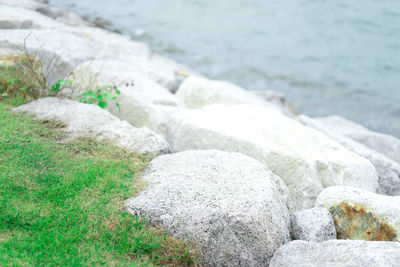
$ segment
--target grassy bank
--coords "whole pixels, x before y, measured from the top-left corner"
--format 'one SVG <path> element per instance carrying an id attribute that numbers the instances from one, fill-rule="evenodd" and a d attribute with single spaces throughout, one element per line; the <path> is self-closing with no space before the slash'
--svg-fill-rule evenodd
<path id="1" fill-rule="evenodd" d="M 122 209 L 123 201 L 136 193 L 144 186 L 140 178 L 141 171 L 149 164 L 150 157 L 142 155 L 106 144 L 101 144 L 92 140 L 80 140 L 68 143 L 62 142 L 62 124 L 51 122 L 38 122 L 25 115 L 14 114 L 5 103 L 0 101 L 0 266 L 16 265 L 91 266 L 95 265 L 122 266 L 159 264 L 184 265 L 190 260 L 184 242 L 176 240 L 163 232 L 149 227 L 141 218 L 135 217 Z"/>

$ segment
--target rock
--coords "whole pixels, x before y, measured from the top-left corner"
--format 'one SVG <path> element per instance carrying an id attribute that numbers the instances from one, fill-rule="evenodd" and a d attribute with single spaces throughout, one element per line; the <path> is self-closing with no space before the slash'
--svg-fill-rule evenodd
<path id="1" fill-rule="evenodd" d="M 5 5 L 1 5 L 0 14 L 0 29 L 62 29 L 67 26 L 54 20 L 30 9 L 25 8 Z M 40 6 L 39 9 L 44 8 L 44 6 Z"/>
<path id="2" fill-rule="evenodd" d="M 295 110 L 295 109 L 291 103 L 287 100 L 285 95 L 282 93 L 277 91 L 269 90 L 249 90 L 249 92 L 280 108 L 282 112 L 286 115 L 290 117 L 293 117 L 299 114 L 299 112 Z"/>
<path id="3" fill-rule="evenodd" d="M 336 239 L 336 231 L 334 223 L 331 215 L 327 209 L 319 207 L 316 207 L 311 209 L 303 210 L 295 212 L 291 217 L 291 235 L 293 239 L 297 240 L 301 240 L 313 242 L 323 242 L 332 239 Z"/>
<path id="4" fill-rule="evenodd" d="M 66 99 L 53 98 L 49 97 L 34 101 L 25 105 L 15 108 L 14 111 L 27 113 L 41 120 L 54 120 L 66 123 L 64 130 L 68 135 L 70 139 L 81 137 L 86 137 L 95 138 L 98 140 L 109 140 L 122 147 L 143 153 L 163 153 L 168 151 L 168 144 L 162 136 L 156 134 L 145 127 L 139 129 L 133 127 L 125 121 L 120 120 L 99 107 L 95 105 L 84 104 L 79 102 Z"/>
<path id="5" fill-rule="evenodd" d="M 0 27 L 18 29 L 36 29 L 27 31 L 0 31 L 0 48 L 18 48 L 23 51 L 25 44 L 28 51 L 33 54 L 39 51 L 38 55 L 47 63 L 53 62 L 53 66 L 48 69 L 56 69 L 58 78 L 50 77 L 51 84 L 61 77 L 63 78 L 79 63 L 95 59 L 111 59 L 135 66 L 148 77 L 171 91 L 176 91 L 184 76 L 195 72 L 189 68 L 173 61 L 151 50 L 147 44 L 132 41 L 129 37 L 107 31 L 99 28 L 89 27 L 70 12 L 60 16 L 55 20 L 38 12 L 18 7 L 8 6 L 1 7 L 0 14 Z M 42 11 L 48 7 L 38 7 L 39 11 Z M 45 76 L 56 76 L 53 72 Z M 72 49 L 76 54 L 70 53 Z M 71 27 L 75 25 L 80 27 Z"/>
<path id="6" fill-rule="evenodd" d="M 2 9 L 4 6 L 21 7 L 28 9 L 35 9 L 39 7 L 45 6 L 44 4 L 39 2 L 40 1 L 32 0 L 3 0 L 1 1 Z"/>
<path id="7" fill-rule="evenodd" d="M 55 19 L 59 17 L 63 16 L 63 12 L 57 8 L 56 8 L 52 6 L 47 5 L 43 6 L 40 6 L 34 10 L 40 13 L 53 19 Z"/>
<path id="8" fill-rule="evenodd" d="M 316 206 L 328 208 L 334 220 L 337 232 L 338 238 L 343 239 L 354 239 L 380 241 L 400 241 L 400 197 L 389 196 L 385 196 L 361 190 L 356 188 L 339 186 L 327 188 L 319 195 L 316 201 Z"/>
<path id="9" fill-rule="evenodd" d="M 69 32 L 65 32 L 54 30 L 0 30 L 0 48 L 14 49 L 26 52 L 31 55 L 36 55 L 42 60 L 44 74 L 48 80 L 48 84 L 53 84 L 56 80 L 65 78 L 70 71 L 79 63 L 95 57 L 99 48 L 96 44 L 77 34 Z"/>
<path id="10" fill-rule="evenodd" d="M 166 124 L 167 130 L 166 137 L 171 146 L 172 151 L 181 151 L 193 149 L 217 149 L 242 153 L 252 157 L 267 165 L 274 172 L 283 179 L 290 191 L 292 200 L 290 205 L 296 210 L 314 207 L 314 200 L 324 188 L 334 185 L 349 185 L 375 192 L 377 188 L 377 174 L 375 169 L 369 161 L 357 155 L 313 129 L 306 127 L 275 110 L 260 106 L 239 105 L 235 106 L 209 105 L 200 110 L 186 110 L 180 111 Z"/>
<path id="11" fill-rule="evenodd" d="M 267 105 L 266 101 L 246 91 L 242 88 L 236 85 L 223 81 L 210 80 L 205 78 L 194 76 L 189 76 L 181 85 L 176 93 L 177 96 L 181 98 L 188 108 L 198 109 L 207 105 L 216 104 L 232 105 L 235 104 L 244 104 Z"/>
<path id="12" fill-rule="evenodd" d="M 388 158 L 384 155 L 364 145 L 337 132 L 330 126 L 303 115 L 298 117 L 296 119 L 305 125 L 313 128 L 325 134 L 325 135 L 341 144 L 350 150 L 369 160 L 377 170 L 379 178 L 379 187 L 377 192 L 381 194 L 392 195 L 400 195 L 400 165 L 396 162 Z"/>
<path id="13" fill-rule="evenodd" d="M 283 182 L 267 168 L 256 160 L 238 153 L 224 152 L 216 150 L 200 150 L 196 151 L 187 151 L 158 157 L 152 161 L 149 167 L 143 174 L 143 179 L 148 183 L 148 187 L 137 196 L 130 199 L 125 204 L 129 212 L 148 218 L 151 224 L 160 226 L 181 239 L 188 239 L 199 247 L 206 266 L 267 266 L 270 258 L 277 248 L 289 240 L 289 214 L 286 206 L 287 194 L 287 189 Z"/>
<path id="14" fill-rule="evenodd" d="M 17 21 L 7 20 L 3 20 L 1 21 L 0 22 L 0 29 L 28 29 L 33 27 L 33 21 L 31 20 L 25 20 L 21 22 Z"/>
<path id="15" fill-rule="evenodd" d="M 395 161 L 400 162 L 400 139 L 395 137 L 371 131 L 368 129 L 360 125 L 353 122 L 337 116 L 329 116 L 331 117 L 320 118 L 316 118 L 317 121 L 324 124 L 334 131 L 357 141 L 379 152 Z"/>
<path id="16" fill-rule="evenodd" d="M 399 265 L 400 261 L 400 244 L 396 242 L 369 242 L 357 240 L 331 240 L 321 243 L 316 243 L 301 241 L 292 241 L 279 248 L 275 253 L 271 261 L 270 267 L 292 267 L 296 266 L 307 267 L 335 267 L 339 266 L 346 267 L 386 267 L 390 266 L 394 267 Z"/>
<path id="17" fill-rule="evenodd" d="M 96 56 L 96 59 L 110 60 L 118 61 L 135 67 L 147 77 L 173 92 L 178 88 L 184 75 L 188 75 L 194 71 L 183 65 L 175 62 L 151 50 L 147 44 L 132 41 L 128 37 L 114 33 L 109 32 L 102 29 L 90 27 L 79 27 L 73 28 L 71 27 L 70 31 L 73 31 L 88 38 L 90 40 L 96 43 L 100 48 Z"/>
<path id="18" fill-rule="evenodd" d="M 142 73 L 140 67 L 133 64 L 112 60 L 96 60 L 86 62 L 77 67 L 74 71 L 71 77 L 75 93 L 75 98 L 88 89 L 104 88 L 108 85 L 115 85 L 121 92 L 117 99 L 120 106 L 120 110 L 113 105 L 109 105 L 108 109 L 113 114 L 123 120 L 127 121 L 135 127 L 139 127 L 146 126 L 158 132 L 163 132 L 164 124 L 171 114 L 185 107 L 180 99 L 159 84 L 151 80 L 151 78 Z"/>

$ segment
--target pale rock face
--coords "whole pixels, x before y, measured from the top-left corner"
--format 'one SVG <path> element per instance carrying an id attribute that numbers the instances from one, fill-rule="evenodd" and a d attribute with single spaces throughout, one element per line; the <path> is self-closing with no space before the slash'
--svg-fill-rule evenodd
<path id="1" fill-rule="evenodd" d="M 86 61 L 90 59 L 111 59 L 137 66 L 143 74 L 171 91 L 176 91 L 184 77 L 195 72 L 188 67 L 173 61 L 151 50 L 147 44 L 132 41 L 129 37 L 114 33 L 98 28 L 89 26 L 72 12 L 63 12 L 55 8 L 47 6 L 40 6 L 30 9 L 17 6 L 3 5 L 0 11 L 0 29 L 30 29 L 30 31 L 22 31 L 18 33 L 7 31 L 1 32 L 0 41 L 0 47 L 23 49 L 25 43 L 29 53 L 34 53 L 38 50 L 42 51 L 38 55 L 46 61 L 62 61 L 64 65 L 56 64 L 58 76 L 64 78 L 77 63 Z M 44 75 L 52 76 L 52 72 Z M 72 49 L 76 54 L 70 53 Z M 50 77 L 51 82 L 54 82 L 52 77 Z M 90 49 L 85 49 L 90 45 Z"/>
<path id="2" fill-rule="evenodd" d="M 122 93 L 116 97 L 121 109 L 118 109 L 114 104 L 108 105 L 108 110 L 114 115 L 123 120 L 127 121 L 135 127 L 139 127 L 146 126 L 158 132 L 163 132 L 165 127 L 166 120 L 176 111 L 185 107 L 180 99 L 159 84 L 151 80 L 151 78 L 142 73 L 140 67 L 135 65 L 113 60 L 97 60 L 86 62 L 78 66 L 74 71 L 71 77 L 73 82 L 72 87 L 75 87 L 74 98 L 78 98 L 81 93 L 88 89 L 95 89 L 99 87 L 104 87 L 109 85 L 116 86 Z"/>
<path id="3" fill-rule="evenodd" d="M 263 163 L 283 179 L 290 191 L 292 200 L 290 205 L 296 210 L 314 207 L 314 200 L 324 188 L 334 185 L 350 185 L 374 192 L 376 191 L 378 177 L 375 169 L 369 161 L 357 155 L 313 129 L 306 127 L 274 110 L 259 106 L 251 106 L 245 105 L 233 106 L 211 105 L 199 110 L 184 110 L 177 113 L 167 124 L 168 129 L 166 137 L 173 151 L 182 151 L 192 149 L 217 149 L 242 153 L 252 157 Z"/>
<path id="4" fill-rule="evenodd" d="M 318 122 L 322 123 L 334 131 L 357 141 L 365 145 L 370 148 L 379 152 L 391 159 L 400 163 L 400 140 L 398 138 L 380 133 L 374 132 L 362 126 L 351 121 L 345 119 L 338 116 L 329 116 L 331 117 L 319 118 L 315 118 Z"/>
<path id="5" fill-rule="evenodd" d="M 294 117 L 294 116 L 298 115 L 298 113 L 292 105 L 286 98 L 286 96 L 282 93 L 277 91 L 269 90 L 250 90 L 247 92 L 249 92 L 253 94 L 278 107 L 283 113 L 284 114 L 290 117 Z"/>
<path id="6" fill-rule="evenodd" d="M 361 190 L 353 187 L 336 186 L 327 188 L 320 194 L 316 201 L 316 206 L 328 208 L 334 220 L 337 232 L 338 238 L 343 239 L 354 239 L 384 241 L 400 241 L 400 197 L 389 196 L 385 196 Z"/>
<path id="7" fill-rule="evenodd" d="M 222 104 L 226 105 L 243 104 L 268 105 L 268 103 L 262 99 L 246 91 L 242 88 L 236 85 L 224 81 L 210 80 L 205 78 L 194 76 L 189 76 L 181 85 L 176 93 L 176 95 L 182 99 L 188 108 L 196 109 L 213 104 Z"/>
<path id="8" fill-rule="evenodd" d="M 296 240 L 302 240 L 312 242 L 323 242 L 332 239 L 336 239 L 336 231 L 334 223 L 331 215 L 327 209 L 319 207 L 316 207 L 311 209 L 303 210 L 295 212 L 291 217 L 291 226 L 292 224 L 291 232 L 292 238 Z"/>
<path id="9" fill-rule="evenodd" d="M 400 243 L 396 242 L 369 242 L 357 240 L 331 240 L 321 243 L 317 243 L 302 241 L 292 241 L 279 248 L 275 253 L 271 261 L 270 267 L 292 267 L 296 266 L 307 267 L 335 267 L 339 266 L 346 267 L 386 267 L 390 266 L 394 267 L 399 265 L 400 259 Z"/>
<path id="10" fill-rule="evenodd" d="M 1 5 L 0 14 L 0 29 L 61 29 L 66 27 L 66 25 L 58 22 L 53 19 L 43 15 L 30 9 L 25 9 L 27 8 L 9 6 L 5 5 Z"/>
<path id="11" fill-rule="evenodd" d="M 126 122 L 120 120 L 99 107 L 95 105 L 83 104 L 72 100 L 55 98 L 44 98 L 13 109 L 14 111 L 28 113 L 38 119 L 45 120 L 54 120 L 66 123 L 66 127 L 64 130 L 68 135 L 70 139 L 81 137 L 87 137 L 94 138 L 98 140 L 109 140 L 120 146 L 143 153 L 163 153 L 168 152 L 168 145 L 164 138 L 145 127 L 143 128 L 135 128 Z"/>
<path id="12" fill-rule="evenodd" d="M 50 85 L 59 79 L 62 79 L 79 63 L 87 60 L 96 56 L 96 52 L 99 49 L 97 45 L 77 34 L 68 32 L 63 32 L 55 30 L 0 30 L 0 48 L 16 49 L 27 52 L 31 55 L 37 55 L 42 61 L 44 74 L 47 78 Z"/>
<path id="13" fill-rule="evenodd" d="M 287 189 L 281 180 L 262 164 L 255 160 L 242 154 L 215 150 L 187 151 L 158 157 L 152 161 L 149 167 L 143 174 L 143 178 L 148 184 L 147 188 L 138 195 L 126 201 L 125 205 L 129 212 L 148 218 L 149 223 L 160 226 L 179 238 L 186 240 L 188 236 L 192 244 L 196 244 L 200 250 L 206 266 L 267 266 L 275 250 L 289 240 L 289 214 L 286 204 L 288 193 Z"/>
<path id="14" fill-rule="evenodd" d="M 22 7 L 28 9 L 37 9 L 35 8 L 46 6 L 38 1 L 32 0 L 1 0 L 2 7 L 3 6 Z"/>
<path id="15" fill-rule="evenodd" d="M 194 71 L 188 67 L 173 61 L 151 50 L 147 44 L 132 41 L 128 37 L 106 31 L 102 29 L 90 27 L 82 27 L 72 28 L 68 29 L 84 36 L 98 45 L 100 49 L 96 55 L 96 59 L 111 60 L 117 61 L 134 66 L 144 75 L 164 87 L 173 92 L 177 89 L 183 77 Z"/>
<path id="16" fill-rule="evenodd" d="M 303 115 L 296 117 L 296 119 L 300 122 L 305 125 L 313 128 L 325 134 L 325 135 L 341 144 L 350 150 L 369 160 L 373 164 L 377 171 L 379 176 L 379 187 L 377 191 L 378 193 L 388 195 L 400 195 L 400 164 L 380 153 L 356 141 L 341 134 L 341 131 L 337 132 L 335 131 L 336 129 L 327 124 L 325 124 L 323 120 L 316 120 Z"/>

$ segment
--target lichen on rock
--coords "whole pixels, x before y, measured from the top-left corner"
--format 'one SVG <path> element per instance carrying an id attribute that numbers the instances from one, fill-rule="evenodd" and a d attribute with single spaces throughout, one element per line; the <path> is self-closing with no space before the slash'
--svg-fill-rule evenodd
<path id="1" fill-rule="evenodd" d="M 386 196 L 373 193 L 350 187 L 340 186 L 336 186 L 328 188 L 321 192 L 316 201 L 316 206 L 328 208 L 334 220 L 338 239 L 350 239 L 372 241 L 399 241 L 400 237 L 398 233 L 400 229 L 400 197 L 392 196 Z"/>
<path id="2" fill-rule="evenodd" d="M 396 230 L 383 219 L 378 217 L 372 212 L 367 211 L 366 207 L 356 203 L 352 205 L 346 202 L 342 202 L 337 205 L 330 208 L 329 210 L 333 216 L 334 222 L 338 232 L 338 239 L 357 239 L 371 241 L 395 241 L 397 236 Z"/>

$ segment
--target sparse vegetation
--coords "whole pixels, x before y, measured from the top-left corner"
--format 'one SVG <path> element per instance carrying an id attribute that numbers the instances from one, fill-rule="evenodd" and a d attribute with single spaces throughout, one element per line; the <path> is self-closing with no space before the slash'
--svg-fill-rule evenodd
<path id="1" fill-rule="evenodd" d="M 117 266 L 158 265 L 183 266 L 196 265 L 193 252 L 188 242 L 178 240 L 168 235 L 162 230 L 150 227 L 142 218 L 134 216 L 123 210 L 123 201 L 133 196 L 146 186 L 141 180 L 141 172 L 152 158 L 108 144 L 86 139 L 64 143 L 61 128 L 66 126 L 62 123 L 50 121 L 37 122 L 25 115 L 15 114 L 7 109 L 12 105 L 18 105 L 40 96 L 34 92 L 39 85 L 28 80 L 18 68 L 7 66 L 0 74 L 1 87 L 0 116 L 0 266 L 61 266 L 85 266 L 100 265 Z M 59 82 L 55 88 L 64 86 L 64 82 Z"/>
<path id="2" fill-rule="evenodd" d="M 44 90 L 46 87 L 46 80 L 41 71 L 41 65 L 35 57 L 24 55 L 12 57 L 8 63 L 0 65 L 0 100 L 5 100 L 13 105 L 18 105 L 23 104 L 45 95 Z"/>
<path id="3" fill-rule="evenodd" d="M 115 101 L 115 103 L 119 110 L 120 110 L 120 106 L 118 102 L 117 101 L 117 97 L 120 93 L 120 91 L 114 86 L 107 86 L 104 88 L 99 88 L 96 90 L 88 90 L 82 94 L 79 98 L 79 101 L 83 103 L 90 104 L 96 104 L 100 107 L 105 109 L 108 105 L 108 101 Z"/>

